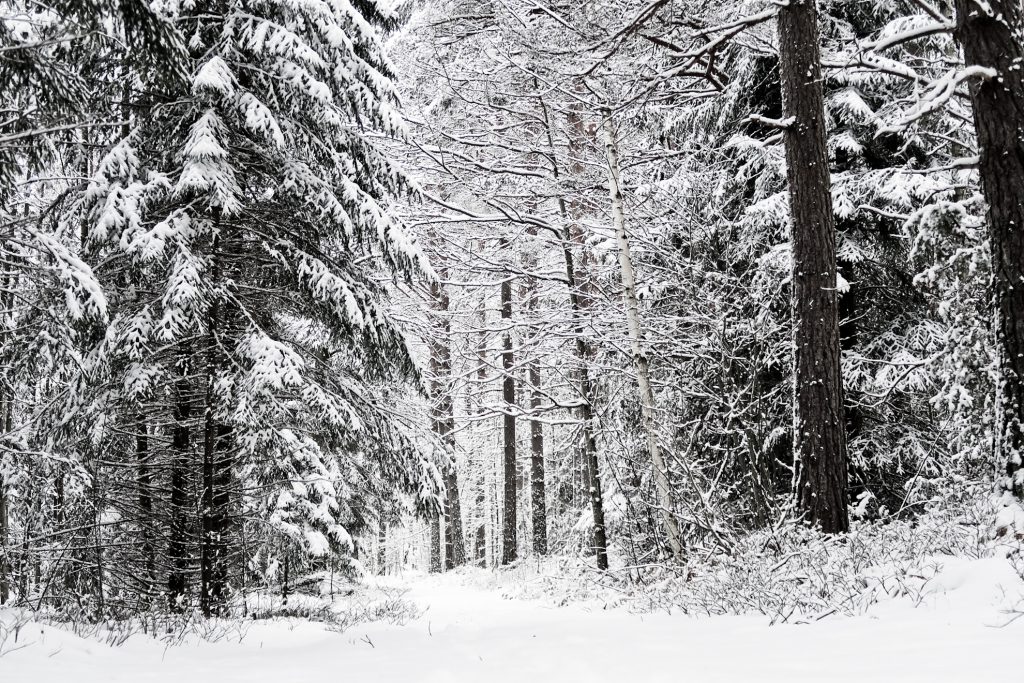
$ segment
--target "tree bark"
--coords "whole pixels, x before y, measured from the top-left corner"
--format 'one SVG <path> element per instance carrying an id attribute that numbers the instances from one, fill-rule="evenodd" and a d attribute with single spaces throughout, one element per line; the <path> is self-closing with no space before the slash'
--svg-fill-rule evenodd
<path id="1" fill-rule="evenodd" d="M 8 501 L 5 481 L 0 471 L 0 605 L 6 604 L 10 597 L 10 579 L 11 567 L 8 556 L 9 514 Z M 5 433 L 10 433 L 12 425 L 12 402 L 10 393 L 5 390 L 3 394 L 2 411 L 0 415 L 0 425 Z"/>
<path id="2" fill-rule="evenodd" d="M 177 361 L 179 375 L 176 381 L 173 413 L 174 423 L 172 434 L 172 458 L 170 478 L 170 524 L 168 546 L 169 571 L 167 580 L 169 607 L 172 611 L 182 611 L 187 585 L 188 555 L 188 510 L 191 428 L 191 389 L 188 373 L 188 350 L 183 350 Z"/>
<path id="3" fill-rule="evenodd" d="M 512 290 L 511 281 L 507 275 L 501 284 L 501 316 L 504 326 L 502 341 L 503 346 L 502 355 L 503 379 L 502 391 L 504 407 L 503 422 L 503 487 L 504 495 L 503 504 L 501 565 L 507 564 L 517 559 L 517 512 L 516 477 L 516 420 L 513 411 L 515 407 L 515 387 L 513 373 L 514 358 L 513 353 L 511 324 L 512 312 Z M 508 238 L 502 237 L 499 243 L 502 252 L 507 252 L 509 248 Z"/>
<path id="4" fill-rule="evenodd" d="M 637 377 L 643 424 L 655 484 L 658 494 L 661 520 L 672 555 L 677 562 L 685 560 L 681 532 L 675 516 L 667 467 L 658 441 L 654 394 L 650 380 L 649 363 L 642 344 L 635 279 L 628 237 L 626 232 L 624 204 L 622 195 L 618 147 L 610 111 L 606 110 L 602 113 L 612 218 L 617 238 L 624 301 L 633 362 Z"/>
<path id="5" fill-rule="evenodd" d="M 377 559 L 377 576 L 383 576 L 386 574 L 386 568 L 387 532 L 387 525 L 382 519 L 379 523 L 378 534 Z"/>
<path id="6" fill-rule="evenodd" d="M 8 543 L 10 524 L 9 504 L 4 478 L 0 467 L 0 605 L 5 604 L 10 598 L 10 584 L 13 567 L 9 560 Z M 0 431 L 7 435 L 13 430 L 14 388 L 14 377 L 8 378 L 9 388 L 5 388 L 0 395 L 2 399 L 0 407 Z M 16 272 L 8 271 L 3 278 L 4 289 L 0 296 L 0 303 L 8 316 L 12 310 L 14 299 L 14 289 L 18 279 Z M 7 335 L 5 332 L 5 344 Z"/>
<path id="7" fill-rule="evenodd" d="M 795 361 L 794 402 L 794 457 L 796 469 L 796 503 L 807 521 L 829 534 L 848 531 L 847 454 L 840 359 L 834 218 L 831 199 L 820 60 L 820 41 L 815 0 L 794 0 L 778 9 L 778 25 L 781 77 L 785 122 L 785 143 L 792 230 L 792 308 Z"/>
<path id="8" fill-rule="evenodd" d="M 967 65 L 991 69 L 995 74 L 972 87 L 970 92 L 980 155 L 979 167 L 982 189 L 988 205 L 987 219 L 992 261 L 992 285 L 997 318 L 996 337 L 998 360 L 998 399 L 996 421 L 996 456 L 1004 464 L 1006 475 L 1001 487 L 1019 500 L 1024 499 L 1024 340 L 1024 78 L 1021 71 L 1024 58 L 1024 10 L 1019 0 L 989 0 L 986 4 L 970 0 L 955 0 L 957 18 L 955 34 L 962 46 Z"/>
<path id="9" fill-rule="evenodd" d="M 154 526 L 152 488 L 152 468 L 148 426 L 144 415 L 139 415 L 136 439 L 138 499 L 143 560 L 145 564 L 146 604 L 150 603 L 155 586 L 156 577 L 155 550 L 153 535 Z"/>
<path id="10" fill-rule="evenodd" d="M 530 471 L 530 483 L 531 531 L 533 552 L 539 555 L 546 555 L 548 551 L 546 493 L 543 424 L 539 418 L 543 403 L 541 384 L 542 378 L 540 364 L 534 356 L 528 363 L 528 372 L 530 391 L 530 440 L 531 448 Z M 538 290 L 536 277 L 529 273 L 526 278 L 525 307 L 530 314 L 535 314 L 538 308 Z M 537 259 L 531 256 L 526 259 L 525 265 L 528 272 L 532 272 L 537 266 Z M 527 234 L 534 239 L 538 233 L 535 226 L 527 227 Z"/>
<path id="11" fill-rule="evenodd" d="M 226 596 L 226 538 L 228 523 L 227 510 L 230 480 L 230 449 L 227 445 L 232 429 L 220 421 L 216 388 L 217 376 L 224 361 L 222 349 L 224 329 L 220 287 L 224 287 L 223 278 L 221 226 L 219 209 L 215 209 L 214 218 L 215 233 L 211 249 L 211 279 L 215 290 L 208 314 L 206 349 L 206 385 L 204 419 L 203 460 L 203 485 L 201 519 L 202 530 L 200 554 L 201 561 L 200 572 L 201 583 L 200 604 L 203 615 L 208 618 L 222 612 Z"/>
<path id="12" fill-rule="evenodd" d="M 446 494 L 444 510 L 445 520 L 445 569 L 450 570 L 465 563 L 465 544 L 461 516 L 461 510 L 458 477 L 454 467 L 449 467 L 444 476 L 446 489 Z"/>
<path id="13" fill-rule="evenodd" d="M 440 573 L 442 568 L 442 557 L 440 513 L 435 510 L 430 513 L 429 523 L 430 545 L 429 573 Z"/>
<path id="14" fill-rule="evenodd" d="M 9 522 L 5 483 L 1 474 L 0 476 L 0 605 L 4 604 L 8 601 L 10 596 L 9 579 L 9 571 L 7 557 L 7 542 Z"/>
<path id="15" fill-rule="evenodd" d="M 562 247 L 573 327 L 575 354 L 580 364 L 579 375 L 579 389 L 581 401 L 579 409 L 582 432 L 583 476 L 592 514 L 592 543 L 598 569 L 604 570 L 608 568 L 607 535 L 603 509 L 603 500 L 596 440 L 594 432 L 593 389 L 589 375 L 588 360 L 591 354 L 584 336 L 582 312 L 583 307 L 572 248 L 574 242 L 568 207 L 564 197 L 558 196 L 559 214 L 563 221 Z M 547 109 L 542 99 L 541 108 L 549 148 L 554 152 L 555 148 L 551 124 Z M 582 120 L 575 110 L 570 116 L 570 125 L 581 135 Z M 553 175 L 557 180 L 560 176 L 559 167 L 555 162 L 552 169 Z M 570 170 L 575 173 L 582 173 L 582 166 L 577 163 Z M 579 142 L 570 140 L 570 149 L 580 146 Z M 580 157 L 577 148 L 576 158 Z"/>
<path id="16" fill-rule="evenodd" d="M 433 427 L 445 449 L 447 461 L 442 465 L 446 491 L 444 503 L 445 565 L 446 571 L 465 563 L 465 545 L 462 524 L 458 476 L 451 458 L 454 453 L 454 404 L 452 395 L 451 376 L 450 325 L 448 317 L 449 299 L 447 292 L 439 282 L 431 284 L 431 292 L 439 319 L 437 329 L 429 344 L 431 351 Z M 448 275 L 443 267 L 438 270 L 439 277 L 443 279 Z"/>
<path id="17" fill-rule="evenodd" d="M 539 363 L 532 361 L 529 367 L 529 379 L 532 386 L 530 405 L 532 418 L 530 422 L 531 432 L 531 458 L 530 479 L 531 501 L 531 518 L 533 551 L 540 555 L 546 555 L 548 551 L 547 526 L 546 491 L 544 453 L 543 423 L 536 418 L 536 413 L 542 406 L 542 397 L 538 388 L 541 382 L 541 374 Z"/>

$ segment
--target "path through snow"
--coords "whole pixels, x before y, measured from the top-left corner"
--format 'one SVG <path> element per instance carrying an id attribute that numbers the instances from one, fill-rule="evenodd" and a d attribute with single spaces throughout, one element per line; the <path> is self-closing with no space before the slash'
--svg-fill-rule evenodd
<path id="1" fill-rule="evenodd" d="M 167 649 L 151 639 L 137 636 L 118 649 L 86 641 L 57 630 L 37 626 L 20 637 L 31 645 L 0 657 L 0 680 L 4 683 L 141 683 L 149 681 L 196 683 L 446 682 L 453 681 L 492 683 L 687 681 L 851 681 L 863 682 L 1022 681 L 1019 655 L 1024 619 L 999 629 L 1008 619 L 995 605 L 1006 588 L 1021 588 L 1003 560 L 980 560 L 941 574 L 929 604 L 916 610 L 900 601 L 881 605 L 865 617 L 825 619 L 809 625 L 769 626 L 763 617 L 692 618 L 662 614 L 638 616 L 619 610 L 550 607 L 538 602 L 503 599 L 499 593 L 459 584 L 457 578 L 419 579 L 408 596 L 427 610 L 420 619 L 406 625 L 364 624 L 338 635 L 311 623 L 257 622 L 242 643 L 199 644 Z"/>

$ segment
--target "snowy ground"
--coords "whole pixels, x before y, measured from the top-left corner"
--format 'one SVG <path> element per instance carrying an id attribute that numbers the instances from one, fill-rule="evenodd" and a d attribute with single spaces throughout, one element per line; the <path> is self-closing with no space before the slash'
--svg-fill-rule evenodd
<path id="1" fill-rule="evenodd" d="M 769 626 L 765 617 L 688 617 L 668 614 L 636 615 L 625 611 L 550 606 L 542 602 L 504 599 L 500 590 L 486 590 L 472 573 L 411 580 L 409 595 L 426 612 L 404 627 L 380 622 L 358 625 L 339 635 L 307 621 L 253 623 L 243 641 L 194 644 L 169 648 L 144 636 L 135 636 L 116 649 L 48 627 L 28 626 L 21 632 L 17 649 L 0 656 L 0 681 L 6 683 L 167 681 L 177 683 L 295 683 L 331 681 L 465 681 L 535 683 L 546 681 L 844 681 L 987 681 L 1022 681 L 1019 652 L 1024 633 L 1024 618 L 1011 622 L 1010 610 L 1024 594 L 1023 583 L 1003 559 L 952 560 L 928 583 L 922 605 L 905 597 L 877 604 L 864 617 L 829 617 L 811 624 Z"/>

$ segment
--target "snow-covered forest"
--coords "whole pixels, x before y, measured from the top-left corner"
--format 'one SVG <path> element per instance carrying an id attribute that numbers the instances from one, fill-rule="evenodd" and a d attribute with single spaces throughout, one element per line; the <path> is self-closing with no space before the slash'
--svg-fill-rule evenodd
<path id="1" fill-rule="evenodd" d="M 1024 629 L 1024 428 L 1024 7 L 1019 0 L 86 0 L 0 0 L 0 681 L 78 680 L 319 681 L 328 673 L 395 681 L 614 680 L 1021 680 L 1014 652 Z"/>

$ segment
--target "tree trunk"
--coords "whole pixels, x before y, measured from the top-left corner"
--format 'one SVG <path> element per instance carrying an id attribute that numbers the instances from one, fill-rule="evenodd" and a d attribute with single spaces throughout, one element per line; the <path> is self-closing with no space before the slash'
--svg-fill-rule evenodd
<path id="1" fill-rule="evenodd" d="M 573 322 L 573 333 L 575 352 L 579 364 L 580 420 L 582 429 L 583 477 L 591 507 L 593 528 L 592 541 L 598 569 L 608 569 L 607 538 L 596 440 L 594 432 L 593 389 L 589 376 L 588 361 L 591 355 L 584 334 L 582 315 L 583 304 L 572 251 L 573 235 L 568 208 L 564 197 L 558 196 L 559 213 L 563 221 L 562 248 L 566 272 L 566 280 Z M 541 99 L 541 107 L 549 148 L 554 152 L 555 146 L 547 108 Z M 581 133 L 582 121 L 577 112 L 572 112 L 570 120 L 571 126 Z M 559 167 L 554 163 L 552 171 L 556 179 L 560 177 Z M 582 173 L 582 166 L 578 163 L 570 170 L 575 173 Z M 570 141 L 570 150 L 580 146 L 579 142 Z M 574 157 L 579 158 L 578 148 Z"/>
<path id="2" fill-rule="evenodd" d="M 11 566 L 8 557 L 9 513 L 5 481 L 0 471 L 0 605 L 5 604 L 10 598 L 10 578 Z M 2 410 L 0 414 L 0 425 L 5 433 L 10 433 L 12 424 L 12 402 L 10 394 L 5 391 L 3 395 Z"/>
<path id="3" fill-rule="evenodd" d="M 154 591 L 156 578 L 155 558 L 153 506 L 152 491 L 152 468 L 148 428 L 145 416 L 140 414 L 138 419 L 136 440 L 138 501 L 139 509 L 139 526 L 141 533 L 142 552 L 145 565 L 145 603 L 149 605 Z"/>
<path id="4" fill-rule="evenodd" d="M 429 525 L 430 545 L 429 573 L 440 573 L 442 568 L 441 548 L 441 536 L 440 513 L 435 510 L 430 513 Z"/>
<path id="5" fill-rule="evenodd" d="M 815 0 L 793 0 L 778 11 L 781 80 L 785 117 L 785 142 L 792 230 L 792 309 L 795 358 L 794 405 L 794 458 L 796 469 L 796 503 L 807 521 L 829 534 L 848 531 L 847 455 L 840 359 L 834 218 L 830 193 L 830 179 L 826 143 L 818 24 Z"/>
<path id="6" fill-rule="evenodd" d="M 10 524 L 9 504 L 4 478 L 0 467 L 0 605 L 5 604 L 10 598 L 10 584 L 13 567 L 9 560 L 8 543 Z M 8 377 L 9 389 L 4 389 L 0 395 L 2 399 L 0 407 L 0 431 L 7 435 L 13 430 L 14 378 Z M 8 271 L 3 278 L 4 290 L 0 295 L 0 302 L 6 315 L 10 315 L 13 308 L 15 286 L 18 278 L 15 272 Z M 8 333 L 5 333 L 4 343 Z"/>
<path id="7" fill-rule="evenodd" d="M 628 238 L 626 232 L 624 207 L 622 195 L 618 147 L 610 111 L 606 110 L 603 114 L 603 125 L 613 223 L 617 237 L 623 294 L 633 361 L 637 377 L 644 429 L 656 487 L 659 499 L 660 513 L 669 547 L 675 560 L 681 563 L 684 559 L 682 536 L 675 516 L 667 467 L 658 440 L 653 389 L 650 381 L 649 362 L 642 346 L 642 334 L 640 329 L 635 280 Z"/>
<path id="8" fill-rule="evenodd" d="M 170 523 L 168 549 L 169 570 L 167 579 L 169 607 L 172 611 L 180 611 L 184 607 L 183 603 L 187 586 L 188 552 L 188 509 L 191 427 L 190 422 L 191 418 L 190 383 L 188 377 L 188 353 L 182 352 L 177 362 L 179 375 L 175 384 L 174 423 L 172 437 L 172 458 L 170 478 Z"/>
<path id="9" fill-rule="evenodd" d="M 5 483 L 1 474 L 0 476 L 0 605 L 4 604 L 8 601 L 10 596 L 9 577 L 9 567 L 7 559 L 7 542 L 9 521 L 9 517 L 5 487 Z"/>
<path id="10" fill-rule="evenodd" d="M 446 451 L 446 461 L 442 467 L 446 491 L 444 506 L 445 528 L 445 569 L 450 570 L 465 563 L 465 544 L 462 524 L 459 485 L 453 457 L 455 448 L 454 429 L 454 405 L 451 381 L 450 323 L 448 317 L 449 297 L 442 284 L 436 282 L 431 285 L 431 292 L 438 315 L 438 326 L 429 344 L 431 351 L 433 427 Z M 448 275 L 442 266 L 438 271 L 439 278 L 444 279 Z"/>
<path id="11" fill-rule="evenodd" d="M 515 387 L 513 373 L 514 362 L 512 340 L 512 290 L 511 281 L 507 275 L 501 284 L 501 317 L 504 326 L 502 342 L 503 394 L 504 411 L 503 420 L 503 481 L 504 497 L 503 504 L 501 565 L 507 564 L 517 559 L 517 506 L 516 483 L 516 420 L 513 411 L 515 407 Z M 510 249 L 507 237 L 500 238 L 500 249 L 504 254 Z"/>
<path id="12" fill-rule="evenodd" d="M 530 400 L 531 416 L 530 426 L 531 430 L 531 457 L 530 480 L 532 537 L 533 551 L 540 555 L 546 555 L 548 551 L 545 471 L 543 425 L 536 417 L 543 401 L 539 389 L 541 381 L 541 373 L 539 363 L 533 360 L 529 366 L 529 380 L 532 387 Z"/>
<path id="13" fill-rule="evenodd" d="M 445 569 L 450 570 L 465 563 L 465 544 L 462 525 L 459 487 L 457 474 L 454 467 L 450 467 L 444 476 L 446 489 L 446 494 L 444 510 L 445 520 Z"/>
<path id="14" fill-rule="evenodd" d="M 1007 472 L 1002 488 L 1020 500 L 1024 499 L 1024 285 L 1024 117 L 1024 78 L 1021 71 L 1024 58 L 1024 10 L 1019 0 L 990 0 L 986 3 L 955 0 L 957 19 L 955 35 L 962 45 L 966 64 L 990 69 L 996 73 L 970 89 L 980 156 L 979 170 L 982 187 L 988 206 L 987 218 L 992 262 L 992 286 L 997 317 L 996 340 L 998 359 L 998 400 L 996 422 L 996 451 Z"/>
<path id="15" fill-rule="evenodd" d="M 543 402 L 541 387 L 541 367 L 535 356 L 528 364 L 528 371 L 530 390 L 530 432 L 531 440 L 530 481 L 531 525 L 533 552 L 539 555 L 546 555 L 548 551 L 546 493 L 543 424 L 539 418 Z M 526 259 L 526 270 L 531 272 L 526 279 L 525 307 L 530 314 L 535 314 L 538 308 L 538 290 L 536 277 L 531 274 L 537 267 L 537 259 L 531 256 Z M 535 238 L 537 233 L 536 226 L 531 226 L 527 228 L 527 235 Z"/>
<path id="16" fill-rule="evenodd" d="M 208 618 L 221 612 L 225 598 L 226 556 L 224 543 L 226 530 L 227 476 L 225 443 L 230 433 L 230 428 L 220 422 L 216 389 L 217 376 L 223 361 L 221 349 L 223 342 L 221 293 L 217 291 L 222 285 L 221 223 L 219 209 L 214 209 L 214 236 L 211 249 L 211 280 L 215 290 L 208 314 L 206 349 L 206 380 L 203 451 L 203 483 L 201 521 L 202 531 L 200 553 L 201 562 L 200 571 L 201 586 L 200 605 L 203 615 Z"/>

